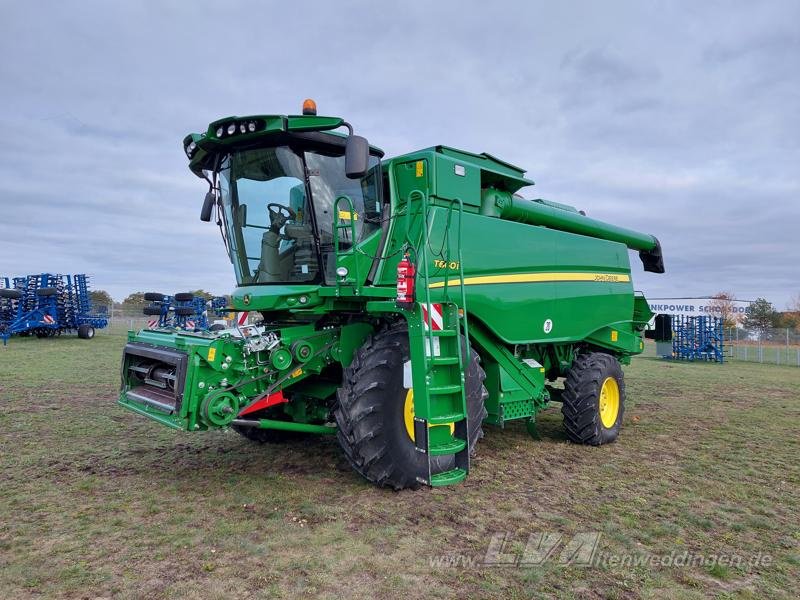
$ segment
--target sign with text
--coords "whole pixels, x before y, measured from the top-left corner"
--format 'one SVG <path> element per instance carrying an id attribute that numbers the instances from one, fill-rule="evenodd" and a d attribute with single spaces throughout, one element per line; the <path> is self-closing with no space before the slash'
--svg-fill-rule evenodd
<path id="1" fill-rule="evenodd" d="M 664 299 L 649 299 L 649 305 L 651 310 L 655 313 L 678 314 L 692 316 L 721 316 L 721 301 L 710 298 L 668 298 Z M 730 306 L 732 316 L 737 317 L 745 315 L 749 308 L 750 302 L 733 300 L 725 302 Z"/>

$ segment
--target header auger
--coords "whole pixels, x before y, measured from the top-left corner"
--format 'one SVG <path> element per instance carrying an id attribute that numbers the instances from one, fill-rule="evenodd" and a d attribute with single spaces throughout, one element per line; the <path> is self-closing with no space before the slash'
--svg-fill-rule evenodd
<path id="1" fill-rule="evenodd" d="M 533 184 L 521 169 L 492 156 L 438 146 L 387 159 L 341 118 L 317 116 L 313 102 L 305 102 L 302 115 L 262 115 L 224 118 L 210 124 L 205 132 L 187 135 L 183 145 L 191 171 L 209 183 L 200 219 L 217 221 L 237 279 L 231 309 L 261 314 L 257 324 L 214 331 L 189 332 L 163 328 L 130 333 L 123 359 L 122 405 L 172 428 L 191 431 L 230 427 L 253 441 L 266 442 L 297 434 L 335 434 L 351 466 L 372 483 L 397 489 L 456 483 L 464 480 L 483 427 L 522 418 L 533 428 L 536 414 L 552 401 L 561 402 L 566 432 L 573 442 L 598 445 L 617 439 L 624 409 L 625 391 L 621 366 L 643 349 L 641 333 L 652 316 L 645 298 L 633 291 L 628 249 L 638 251 L 646 271 L 664 272 L 660 245 L 655 237 L 594 220 L 566 204 L 521 198 L 519 190 Z M 549 385 L 564 377 L 564 390 Z"/>

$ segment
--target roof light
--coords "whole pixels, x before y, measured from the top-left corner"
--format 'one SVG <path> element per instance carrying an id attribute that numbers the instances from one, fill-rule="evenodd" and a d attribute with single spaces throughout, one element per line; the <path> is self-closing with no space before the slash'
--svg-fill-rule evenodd
<path id="1" fill-rule="evenodd" d="M 317 107 L 315 101 L 311 99 L 307 99 L 303 101 L 302 112 L 303 115 L 317 115 Z"/>
<path id="2" fill-rule="evenodd" d="M 239 125 L 240 134 L 241 133 L 243 134 L 247 132 L 246 125 L 244 122 Z"/>
<path id="3" fill-rule="evenodd" d="M 230 135 L 234 133 L 236 131 L 236 127 L 235 123 L 231 123 L 228 127 L 227 129 L 227 133 Z"/>
<path id="4" fill-rule="evenodd" d="M 221 138 L 223 135 L 223 127 L 221 126 L 217 128 L 216 132 L 216 136 L 217 138 Z"/>
<path id="5" fill-rule="evenodd" d="M 250 121 L 247 126 L 249 131 L 250 132 L 254 132 L 256 129 L 256 125 L 255 121 Z"/>

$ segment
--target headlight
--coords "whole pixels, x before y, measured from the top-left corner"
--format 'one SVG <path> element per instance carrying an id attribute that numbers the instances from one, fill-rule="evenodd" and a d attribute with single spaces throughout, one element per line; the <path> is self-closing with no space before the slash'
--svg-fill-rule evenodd
<path id="1" fill-rule="evenodd" d="M 338 267 L 336 270 L 336 274 L 341 278 L 345 278 L 348 274 L 349 272 L 347 268 L 345 267 Z"/>

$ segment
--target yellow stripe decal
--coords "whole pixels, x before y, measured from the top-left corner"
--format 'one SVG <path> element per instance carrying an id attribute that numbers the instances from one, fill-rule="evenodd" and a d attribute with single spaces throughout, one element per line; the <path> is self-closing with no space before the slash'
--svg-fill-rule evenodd
<path id="1" fill-rule="evenodd" d="M 469 277 L 464 279 L 464 285 L 473 285 L 519 283 L 558 282 L 580 282 L 584 281 L 602 283 L 625 283 L 630 281 L 630 276 L 626 274 L 608 273 L 570 272 L 556 273 L 526 273 L 503 275 L 496 275 Z M 430 289 L 444 287 L 444 281 L 440 281 L 429 284 Z M 460 281 L 456 278 L 453 282 L 449 280 L 448 285 L 459 285 Z"/>

